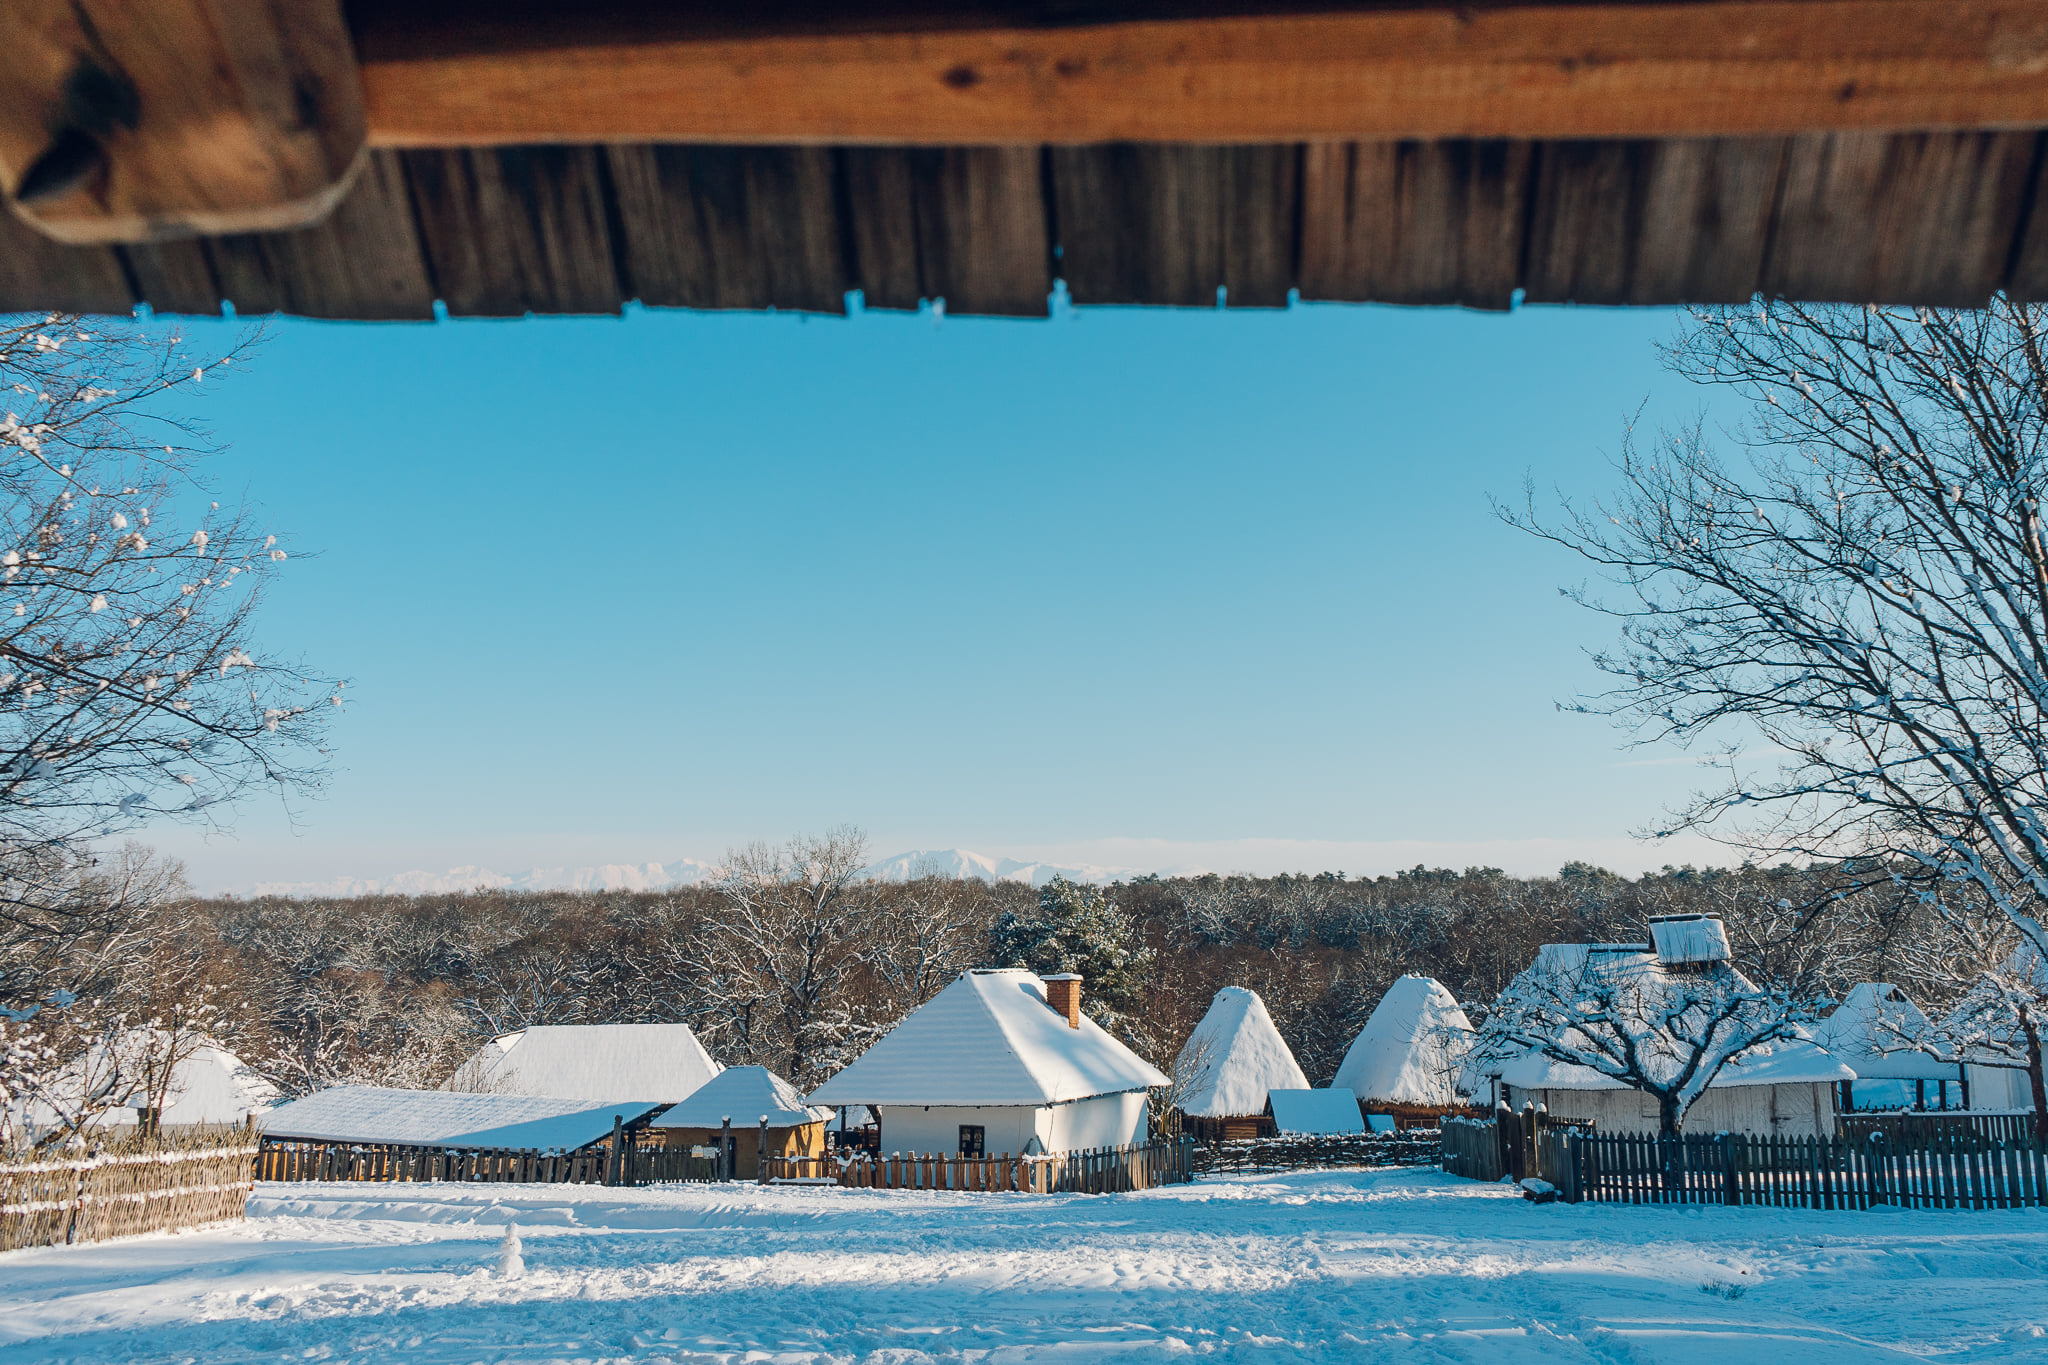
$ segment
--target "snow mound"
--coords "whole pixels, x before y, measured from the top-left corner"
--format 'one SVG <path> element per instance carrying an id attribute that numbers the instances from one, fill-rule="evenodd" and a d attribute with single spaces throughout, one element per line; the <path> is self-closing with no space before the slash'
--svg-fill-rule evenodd
<path id="1" fill-rule="evenodd" d="M 1237 1117 L 1262 1114 L 1273 1089 L 1307 1090 L 1310 1084 L 1275 1027 L 1260 995 L 1245 988 L 1225 987 L 1217 992 L 1210 1007 L 1180 1053 L 1177 1069 L 1194 1077 L 1180 1107 L 1189 1115 L 1203 1117 Z"/>
<path id="2" fill-rule="evenodd" d="M 1366 1102 L 1436 1105 L 1458 1104 L 1456 1074 L 1475 1032 L 1450 991 L 1431 977 L 1407 974 L 1390 987 L 1347 1052 L 1332 1084 L 1349 1089 Z"/>

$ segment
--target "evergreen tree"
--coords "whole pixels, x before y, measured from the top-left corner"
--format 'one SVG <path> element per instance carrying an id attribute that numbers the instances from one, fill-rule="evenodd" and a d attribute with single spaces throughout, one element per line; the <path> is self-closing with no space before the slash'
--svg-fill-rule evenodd
<path id="1" fill-rule="evenodd" d="M 994 966 L 1027 968 L 1039 974 L 1074 973 L 1084 977 L 1083 1010 L 1099 1023 L 1111 1028 L 1137 1009 L 1141 986 L 1154 953 L 1144 944 L 1137 924 L 1104 889 L 1058 877 L 1041 889 L 1035 913 L 1005 912 L 989 932 L 989 962 Z"/>

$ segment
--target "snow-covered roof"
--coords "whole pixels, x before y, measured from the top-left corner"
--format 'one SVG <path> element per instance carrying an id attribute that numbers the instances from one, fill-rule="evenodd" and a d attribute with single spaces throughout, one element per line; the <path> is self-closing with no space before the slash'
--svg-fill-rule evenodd
<path id="1" fill-rule="evenodd" d="M 1731 961 L 1732 957 L 1722 921 L 1717 916 L 1695 915 L 1654 917 L 1649 922 L 1653 949 L 1661 962 L 1670 965 L 1700 964 Z"/>
<path id="2" fill-rule="evenodd" d="M 1189 1115 L 1211 1117 L 1258 1115 L 1265 1111 L 1267 1095 L 1272 1088 L 1306 1089 L 1310 1084 L 1272 1022 L 1260 995 L 1241 987 L 1225 987 L 1216 993 L 1211 1006 L 1181 1051 L 1179 1067 L 1191 1073 L 1191 1084 L 1180 1107 Z"/>
<path id="3" fill-rule="evenodd" d="M 257 1121 L 267 1136 L 323 1141 L 553 1151 L 571 1151 L 610 1136 L 615 1115 L 630 1125 L 662 1106 L 655 1101 L 591 1101 L 581 1099 L 350 1086 L 329 1088 L 271 1110 Z"/>
<path id="4" fill-rule="evenodd" d="M 471 1056 L 443 1088 L 452 1091 L 588 1099 L 633 1095 L 668 1103 L 679 1102 L 718 1074 L 721 1070 L 686 1024 L 539 1025 L 498 1037 Z"/>
<path id="5" fill-rule="evenodd" d="M 1473 1038 L 1473 1026 L 1448 989 L 1432 978 L 1406 974 L 1388 989 L 1346 1054 L 1333 1082 L 1370 1101 L 1438 1106 L 1457 1103 L 1456 1072 Z"/>
<path id="6" fill-rule="evenodd" d="M 1571 995 L 1581 989 L 1618 988 L 1611 1008 L 1641 1011 L 1639 1064 L 1673 1078 L 1690 1062 L 1686 1045 L 1660 1033 L 1657 1021 L 1672 1010 L 1687 1011 L 1686 994 L 1702 990 L 1711 997 L 1717 982 L 1740 992 L 1755 988 L 1729 961 L 1704 960 L 1714 974 L 1670 971 L 1674 965 L 1648 945 L 1596 944 L 1545 944 L 1510 993 L 1531 982 L 1535 990 Z M 1553 1060 L 1534 1047 L 1526 1049 L 1481 1037 L 1471 1053 L 1460 1084 L 1477 1094 L 1489 1075 L 1521 1088 L 1629 1089 L 1593 1067 Z M 1739 1053 L 1717 1073 L 1709 1088 L 1853 1080 L 1855 1071 L 1802 1036 L 1752 1046 Z M 1569 1028 L 1551 1044 L 1558 1049 L 1590 1055 L 1590 1041 Z M 1679 925 L 1708 921 L 1709 916 L 1652 922 Z M 1680 941 L 1674 951 L 1691 952 L 1701 944 Z M 1683 930 L 1680 939 L 1707 931 Z"/>
<path id="7" fill-rule="evenodd" d="M 66 1112 L 76 1113 L 89 1089 L 114 1105 L 93 1115 L 94 1124 L 116 1127 L 135 1123 L 133 1107 L 149 1101 L 142 1089 L 145 1063 L 152 1053 L 158 1058 L 184 1051 L 172 1066 L 160 1121 L 166 1125 L 237 1124 L 277 1103 L 278 1089 L 245 1065 L 237 1056 L 213 1043 L 174 1042 L 172 1035 L 161 1030 L 138 1028 L 118 1033 L 110 1043 L 96 1044 L 83 1059 L 63 1069 L 50 1086 Z M 60 1120 L 57 1109 L 34 1101 L 20 1108 L 21 1120 L 32 1132 L 46 1128 Z"/>
<path id="8" fill-rule="evenodd" d="M 1925 1036 L 1932 1028 L 1926 1016 L 1899 987 L 1890 984 L 1866 982 L 1852 988 L 1833 1012 L 1813 1029 L 1816 1044 L 1850 1066 L 1858 1079 L 1955 1079 L 1957 1068 L 1911 1046 L 1909 1040 Z"/>
<path id="9" fill-rule="evenodd" d="M 1721 1069 L 1707 1088 L 1842 1081 L 1855 1079 L 1855 1070 L 1805 1039 L 1791 1038 L 1758 1045 L 1739 1054 Z M 1502 1064 L 1498 1073 L 1503 1082 L 1524 1089 L 1562 1089 L 1585 1090 L 1631 1088 L 1592 1069 L 1560 1062 L 1533 1051 Z"/>
<path id="10" fill-rule="evenodd" d="M 786 1128 L 824 1121 L 834 1115 L 830 1108 L 806 1106 L 798 1092 L 785 1080 L 761 1066 L 731 1066 L 654 1121 L 653 1127 L 719 1128 L 728 1116 L 736 1129 L 756 1127 L 765 1114 L 771 1128 Z"/>
<path id="11" fill-rule="evenodd" d="M 1324 1135 L 1366 1132 L 1358 1101 L 1353 1092 L 1347 1088 L 1313 1089 L 1308 1088 L 1284 1089 L 1276 1088 L 1269 1091 L 1269 1103 L 1276 1130 L 1282 1134 Z"/>
<path id="12" fill-rule="evenodd" d="M 965 973 L 807 1097 L 813 1104 L 1042 1105 L 1171 1084 L 1168 1079 L 1084 1015 L 1075 1029 L 1046 1003 L 1044 982 L 1027 970 L 1008 969 Z"/>

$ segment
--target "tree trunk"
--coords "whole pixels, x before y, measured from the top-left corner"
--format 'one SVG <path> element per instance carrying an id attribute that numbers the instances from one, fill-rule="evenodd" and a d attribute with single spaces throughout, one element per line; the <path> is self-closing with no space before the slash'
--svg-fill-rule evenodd
<path id="1" fill-rule="evenodd" d="M 2044 1070 L 2043 1047 L 2039 1023 L 2031 1008 L 2023 1004 L 2018 1011 L 2021 1027 L 2027 1046 L 2027 1073 L 2030 1084 L 2034 1133 L 2037 1141 L 2048 1143 L 2048 1085 L 2044 1085 Z"/>
<path id="2" fill-rule="evenodd" d="M 1669 1194 L 1675 1195 L 1682 1185 L 1682 1177 L 1680 1168 L 1681 1148 L 1679 1141 L 1679 1114 L 1675 1095 L 1664 1093 L 1659 1095 L 1659 1148 L 1661 1160 L 1663 1188 Z"/>

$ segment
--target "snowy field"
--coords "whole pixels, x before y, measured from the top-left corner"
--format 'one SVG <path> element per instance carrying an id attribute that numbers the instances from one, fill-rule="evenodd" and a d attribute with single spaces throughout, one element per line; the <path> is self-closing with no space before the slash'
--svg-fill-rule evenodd
<path id="1" fill-rule="evenodd" d="M 249 1361 L 562 1362 L 1163 1360 L 1198 1354 L 1222 1361 L 1726 1362 L 1766 1365 L 1894 1360 L 2048 1361 L 2048 1216 L 2041 1213 L 1795 1213 L 1545 1206 L 1425 1170 L 1248 1177 L 1123 1197 L 956 1195 L 741 1186 L 611 1191 L 549 1187 L 260 1186 L 244 1226 L 0 1256 L 0 1361 Z M 526 1269 L 514 1279 L 497 1273 L 506 1223 L 519 1227 Z"/>

